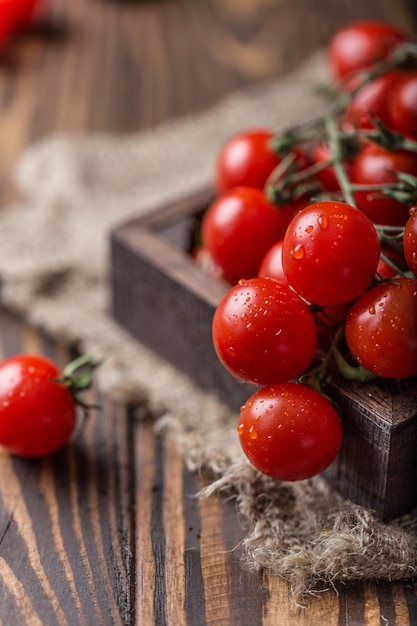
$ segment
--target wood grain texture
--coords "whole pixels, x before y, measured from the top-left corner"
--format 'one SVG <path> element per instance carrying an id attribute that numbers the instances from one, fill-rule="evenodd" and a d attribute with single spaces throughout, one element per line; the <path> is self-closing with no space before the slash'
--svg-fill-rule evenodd
<path id="1" fill-rule="evenodd" d="M 154 433 L 153 424 L 141 407 L 123 406 L 98 396 L 103 409 L 92 416 L 83 435 L 50 459 L 31 463 L 0 454 L 0 624 L 8 625 L 76 625 L 150 624 L 178 626 L 303 624 L 408 626 L 417 623 L 417 596 L 414 582 L 347 584 L 311 599 L 305 610 L 290 605 L 286 582 L 259 572 L 247 572 L 240 562 L 239 543 L 244 533 L 232 502 L 216 498 L 200 501 L 195 497 L 204 479 L 187 472 L 178 453 L 162 434 Z M 124 134 L 151 127 L 167 119 L 202 110 L 240 86 L 256 84 L 287 71 L 330 36 L 334 29 L 348 20 L 364 16 L 382 17 L 411 31 L 411 11 L 405 2 L 388 0 L 314 0 L 152 0 L 42 0 L 35 24 L 0 54 L 0 202 L 5 205 L 18 197 L 12 174 L 23 150 L 32 142 L 56 133 L 108 132 Z M 40 351 L 63 364 L 72 353 L 72 348 L 53 341 L 5 310 L 0 311 L 0 346 L 3 356 L 22 351 Z"/>

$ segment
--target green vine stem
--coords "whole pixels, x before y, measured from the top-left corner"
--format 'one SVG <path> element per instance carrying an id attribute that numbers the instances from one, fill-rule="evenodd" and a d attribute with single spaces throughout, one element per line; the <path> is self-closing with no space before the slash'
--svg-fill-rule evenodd
<path id="1" fill-rule="evenodd" d="M 96 369 L 100 366 L 101 362 L 94 359 L 91 354 L 83 354 L 67 364 L 62 373 L 62 376 L 54 381 L 64 384 L 70 392 L 74 400 L 75 404 L 79 406 L 84 410 L 84 422 L 92 409 L 96 410 L 100 408 L 98 405 L 86 403 L 80 397 L 80 393 L 91 388 L 93 384 L 93 376 Z"/>

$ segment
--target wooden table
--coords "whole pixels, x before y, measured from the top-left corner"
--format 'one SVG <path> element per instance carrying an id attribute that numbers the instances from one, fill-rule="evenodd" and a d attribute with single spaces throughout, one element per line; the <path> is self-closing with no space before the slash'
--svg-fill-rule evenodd
<path id="1" fill-rule="evenodd" d="M 37 462 L 21 461 L 0 452 L 0 625 L 9 626 L 27 624 L 58 625 L 134 624 L 175 626 L 305 624 L 352 625 L 373 624 L 417 624 L 417 595 L 413 582 L 347 584 L 312 599 L 305 610 L 290 608 L 286 582 L 243 570 L 239 557 L 239 542 L 243 534 L 232 503 L 213 497 L 200 502 L 193 497 L 202 483 L 186 470 L 172 443 L 153 433 L 152 422 L 139 407 L 118 405 L 107 398 L 99 398 L 104 411 L 93 418 L 82 438 L 53 457 Z M 336 27 L 356 17 L 381 17 L 409 31 L 416 25 L 414 2 L 383 0 L 326 0 L 287 2 L 274 0 L 43 0 L 34 26 L 3 51 L 0 58 L 0 200 L 3 205 L 17 198 L 11 175 L 25 146 L 54 132 L 82 132 L 101 131 L 122 134 L 154 126 L 165 119 L 205 109 L 236 88 L 276 76 L 292 68 L 305 56 L 327 40 Z M 40 333 L 6 310 L 1 310 L 1 351 L 4 356 L 21 351 L 39 351 L 64 364 L 70 356 L 71 348 Z"/>

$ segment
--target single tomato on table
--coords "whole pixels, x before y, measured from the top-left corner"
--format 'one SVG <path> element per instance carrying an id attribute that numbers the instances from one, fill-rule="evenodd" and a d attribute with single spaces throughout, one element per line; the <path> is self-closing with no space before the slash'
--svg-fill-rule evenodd
<path id="1" fill-rule="evenodd" d="M 335 459 L 340 449 L 342 441 L 342 424 L 339 415 L 331 403 L 318 392 L 304 385 L 292 382 L 285 382 L 267 386 L 255 392 L 246 402 L 241 409 L 238 425 L 238 434 L 242 448 L 251 463 L 260 471 L 267 475 L 279 480 L 294 481 L 308 479 L 324 471 Z"/>
<path id="2" fill-rule="evenodd" d="M 48 455 L 60 449 L 70 438 L 75 428 L 77 419 L 76 406 L 76 393 L 91 386 L 91 371 L 95 366 L 87 355 L 73 362 L 62 374 L 55 363 L 42 355 L 32 354 L 17 354 L 0 362 L 0 445 L 11 454 L 22 457 L 34 458 Z M 76 366 L 80 364 L 80 378 L 76 374 Z"/>

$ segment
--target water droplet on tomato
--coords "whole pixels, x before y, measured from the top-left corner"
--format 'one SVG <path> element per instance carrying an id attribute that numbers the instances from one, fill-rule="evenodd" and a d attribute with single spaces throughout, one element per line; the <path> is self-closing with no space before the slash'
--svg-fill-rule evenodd
<path id="1" fill-rule="evenodd" d="M 238 434 L 241 435 L 243 434 L 244 430 L 244 424 L 242 423 L 241 422 L 238 426 Z"/>
<path id="2" fill-rule="evenodd" d="M 318 218 L 318 222 L 321 230 L 327 230 L 329 225 L 328 218 L 325 214 L 321 214 Z"/>
<path id="3" fill-rule="evenodd" d="M 300 260 L 304 258 L 305 254 L 305 249 L 303 245 L 299 244 L 300 245 L 296 245 L 293 250 L 293 257 L 298 260 Z"/>
<path id="4" fill-rule="evenodd" d="M 305 228 L 305 232 L 309 234 L 310 233 L 312 232 L 314 228 L 313 225 L 310 225 Z"/>
<path id="5" fill-rule="evenodd" d="M 249 430 L 249 438 L 253 440 L 255 440 L 257 438 L 258 434 L 254 426 L 252 425 Z"/>

